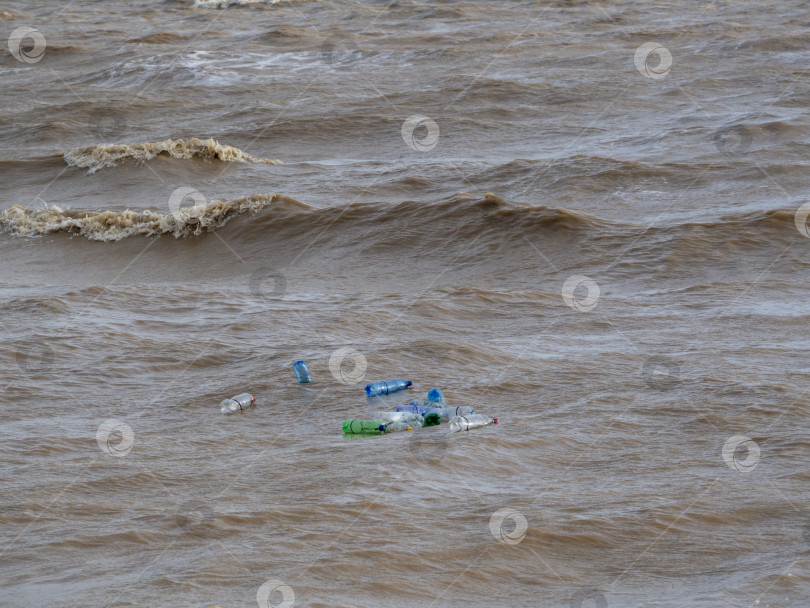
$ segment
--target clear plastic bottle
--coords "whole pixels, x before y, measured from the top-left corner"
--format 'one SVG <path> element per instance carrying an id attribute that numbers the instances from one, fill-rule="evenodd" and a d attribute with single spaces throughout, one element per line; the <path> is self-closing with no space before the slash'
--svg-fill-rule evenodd
<path id="1" fill-rule="evenodd" d="M 377 435 L 381 434 L 385 430 L 385 426 L 378 421 L 374 420 L 368 420 L 352 419 L 350 420 L 345 420 L 342 425 L 344 434 Z"/>
<path id="2" fill-rule="evenodd" d="M 225 415 L 232 414 L 246 409 L 255 405 L 256 398 L 249 393 L 243 393 L 228 399 L 223 400 L 220 405 L 222 414 Z"/>
<path id="3" fill-rule="evenodd" d="M 305 361 L 300 360 L 295 362 L 292 367 L 298 381 L 302 384 L 307 383 L 311 383 L 312 379 L 307 365 Z"/>
<path id="4" fill-rule="evenodd" d="M 418 413 L 406 412 L 378 412 L 373 418 L 383 424 L 388 424 L 394 422 L 403 422 L 412 427 L 422 427 L 424 421 L 422 416 Z"/>
<path id="5" fill-rule="evenodd" d="M 467 416 L 452 416 L 449 421 L 451 431 L 464 431 L 485 426 L 491 424 L 498 424 L 498 419 L 492 419 L 484 415 L 478 414 L 474 414 Z"/>
<path id="6" fill-rule="evenodd" d="M 437 408 L 429 407 L 425 408 L 424 414 L 434 412 L 440 415 L 442 419 L 446 421 L 455 416 L 469 416 L 474 414 L 474 408 L 467 406 L 459 406 L 457 407 L 451 407 Z"/>
<path id="7" fill-rule="evenodd" d="M 408 431 L 413 429 L 413 427 L 407 423 L 403 421 L 395 421 L 389 423 L 385 425 L 385 433 L 404 431 Z"/>
<path id="8" fill-rule="evenodd" d="M 389 394 L 395 392 L 406 389 L 412 385 L 412 381 L 401 379 L 395 379 L 387 381 L 370 383 L 365 388 L 367 396 L 371 397 L 379 395 Z"/>
<path id="9" fill-rule="evenodd" d="M 417 401 L 414 400 L 406 405 L 402 405 L 396 406 L 395 410 L 398 412 L 408 412 L 423 415 L 427 408 Z"/>

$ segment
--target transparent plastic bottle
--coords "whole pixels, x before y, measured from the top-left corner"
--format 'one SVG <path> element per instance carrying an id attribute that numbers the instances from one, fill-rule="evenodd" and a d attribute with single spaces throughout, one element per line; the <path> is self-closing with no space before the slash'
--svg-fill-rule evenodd
<path id="1" fill-rule="evenodd" d="M 413 427 L 407 423 L 403 421 L 395 421 L 389 423 L 385 425 L 385 433 L 404 431 L 408 431 L 413 429 Z"/>
<path id="2" fill-rule="evenodd" d="M 492 419 L 484 415 L 478 414 L 474 414 L 467 416 L 452 416 L 449 421 L 451 431 L 464 431 L 485 426 L 491 424 L 498 424 L 498 419 Z"/>
<path id="3" fill-rule="evenodd" d="M 426 407 L 419 402 L 414 400 L 406 405 L 400 405 L 395 408 L 397 412 L 407 412 L 416 413 L 421 415 L 425 413 Z"/>
<path id="4" fill-rule="evenodd" d="M 371 397 L 379 395 L 388 394 L 406 389 L 412 385 L 412 381 L 401 379 L 394 379 L 388 381 L 369 383 L 365 388 L 367 396 Z"/>
<path id="5" fill-rule="evenodd" d="M 295 362 L 292 367 L 298 381 L 302 384 L 307 383 L 311 383 L 312 379 L 307 365 L 305 361 L 300 360 Z"/>
<path id="6" fill-rule="evenodd" d="M 349 420 L 345 420 L 342 425 L 344 434 L 380 435 L 385 430 L 385 426 L 378 421 L 374 420 L 368 420 L 353 419 Z"/>
<path id="7" fill-rule="evenodd" d="M 425 414 L 434 412 L 440 415 L 443 420 L 448 420 L 454 416 L 469 416 L 474 414 L 474 408 L 467 406 L 460 406 L 456 407 L 433 408 L 429 407 L 425 408 Z"/>
<path id="8" fill-rule="evenodd" d="M 378 412 L 373 418 L 383 424 L 388 424 L 394 422 L 403 422 L 412 427 L 419 427 L 423 426 L 424 419 L 420 414 L 409 412 Z"/>
<path id="9" fill-rule="evenodd" d="M 255 405 L 256 398 L 249 393 L 243 393 L 228 399 L 223 400 L 220 405 L 222 414 L 227 415 L 235 413 L 246 409 Z"/>

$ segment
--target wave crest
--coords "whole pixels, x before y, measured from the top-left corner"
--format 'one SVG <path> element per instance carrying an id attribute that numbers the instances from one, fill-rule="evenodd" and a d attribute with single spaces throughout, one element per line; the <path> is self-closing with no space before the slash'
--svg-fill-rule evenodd
<path id="1" fill-rule="evenodd" d="M 182 208 L 171 214 L 164 214 L 152 211 L 97 211 L 62 209 L 56 205 L 43 209 L 26 209 L 18 205 L 14 205 L 0 213 L 0 223 L 10 232 L 18 236 L 38 236 L 55 233 L 67 233 L 81 235 L 91 240 L 111 242 L 134 236 L 172 235 L 176 238 L 195 236 L 225 225 L 230 218 L 247 213 L 254 214 L 274 204 L 308 210 L 306 205 L 285 196 L 277 194 L 247 196 L 232 200 L 216 200 L 191 207 Z"/>
<path id="2" fill-rule="evenodd" d="M 114 166 L 122 160 L 129 159 L 148 161 L 162 154 L 179 159 L 190 159 L 195 157 L 226 162 L 243 162 L 259 164 L 281 165 L 281 161 L 252 156 L 235 147 L 220 144 L 213 139 L 204 140 L 196 138 L 185 139 L 168 139 L 161 142 L 149 142 L 141 144 L 98 145 L 72 150 L 64 153 L 63 157 L 67 165 L 87 169 L 91 175 L 102 168 Z"/>

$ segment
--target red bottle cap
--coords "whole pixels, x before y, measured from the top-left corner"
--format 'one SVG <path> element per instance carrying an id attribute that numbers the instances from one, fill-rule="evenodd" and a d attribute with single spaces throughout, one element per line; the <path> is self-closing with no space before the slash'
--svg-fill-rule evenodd
<path id="1" fill-rule="evenodd" d="M 496 417 L 494 420 L 493 418 L 493 422 L 494 424 L 498 424 L 498 420 Z"/>

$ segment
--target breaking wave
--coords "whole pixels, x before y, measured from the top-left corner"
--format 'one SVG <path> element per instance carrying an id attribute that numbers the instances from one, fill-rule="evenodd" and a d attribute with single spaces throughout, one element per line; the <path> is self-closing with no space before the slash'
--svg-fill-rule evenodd
<path id="1" fill-rule="evenodd" d="M 234 200 L 216 200 L 191 207 L 182 207 L 173 213 L 165 214 L 153 211 L 137 211 L 127 210 L 120 212 L 106 210 L 98 211 L 63 209 L 55 205 L 45 209 L 27 209 L 15 204 L 0 214 L 0 223 L 11 233 L 18 236 L 36 236 L 55 233 L 67 233 L 79 235 L 95 241 L 119 241 L 130 236 L 145 236 L 170 235 L 179 238 L 199 235 L 225 225 L 231 217 L 246 214 L 253 214 L 275 204 L 280 204 L 288 207 L 304 209 L 309 207 L 290 198 L 277 194 L 245 196 Z"/>
<path id="2" fill-rule="evenodd" d="M 281 165 L 282 161 L 263 158 L 250 155 L 235 147 L 220 144 L 212 139 L 203 140 L 196 138 L 184 139 L 168 139 L 161 142 L 137 144 L 111 145 L 98 145 L 72 150 L 63 155 L 65 162 L 70 166 L 88 169 L 88 173 L 92 174 L 102 168 L 115 166 L 120 161 L 130 159 L 144 162 L 163 154 L 177 159 L 190 159 L 195 157 L 226 162 L 242 162 L 258 164 Z"/>

